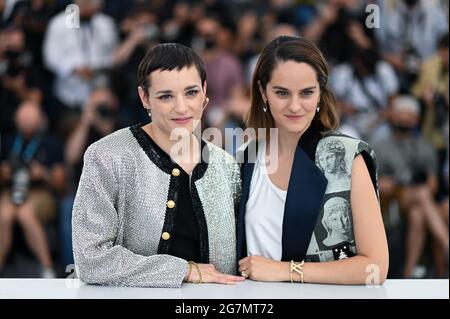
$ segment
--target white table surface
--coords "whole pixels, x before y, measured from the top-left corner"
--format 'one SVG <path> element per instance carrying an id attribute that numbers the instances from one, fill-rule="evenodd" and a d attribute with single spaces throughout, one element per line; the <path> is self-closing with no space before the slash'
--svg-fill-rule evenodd
<path id="1" fill-rule="evenodd" d="M 77 279 L 6 279 L 0 279 L 0 299 L 320 299 L 324 298 L 329 299 L 411 299 L 449 299 L 449 280 L 436 280 L 432 279 L 416 280 L 388 280 L 381 286 L 351 286 L 304 284 L 255 282 L 250 280 L 231 286 L 212 284 L 184 284 L 178 289 L 156 288 L 137 288 L 111 287 L 88 285 Z"/>

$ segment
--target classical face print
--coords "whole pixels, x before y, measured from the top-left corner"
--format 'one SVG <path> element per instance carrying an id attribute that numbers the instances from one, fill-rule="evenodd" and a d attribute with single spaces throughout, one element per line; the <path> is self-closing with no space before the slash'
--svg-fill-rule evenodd
<path id="1" fill-rule="evenodd" d="M 306 260 L 314 262 L 318 261 L 330 261 L 353 257 L 357 254 L 351 207 L 351 179 L 352 163 L 355 157 L 360 154 L 363 156 L 374 183 L 376 183 L 376 155 L 367 143 L 360 141 L 354 144 L 351 138 L 341 134 L 337 133 L 320 141 L 317 147 L 316 154 L 316 165 L 322 172 L 328 181 L 327 188 L 322 203 L 323 206 L 318 215 L 307 253 Z M 374 185 L 377 192 L 379 188 Z"/>
<path id="2" fill-rule="evenodd" d="M 345 191 L 350 189 L 351 183 L 350 176 L 351 178 L 351 165 L 353 158 L 354 151 L 351 146 L 345 144 L 346 137 L 341 138 L 335 137 L 326 140 L 318 144 L 316 155 L 316 164 L 321 171 L 322 171 L 328 182 L 326 193 L 333 193 Z"/>
<path id="3" fill-rule="evenodd" d="M 322 223 L 327 233 L 327 237 L 323 241 L 324 246 L 333 246 L 341 242 L 349 241 L 351 236 L 351 225 L 352 223 L 350 215 L 350 206 L 349 202 L 345 199 L 341 197 L 333 197 L 325 203 L 323 212 Z"/>
<path id="4" fill-rule="evenodd" d="M 324 171 L 328 173 L 334 173 L 336 169 L 336 155 L 333 153 L 328 153 L 319 157 L 320 164 Z"/>
<path id="5" fill-rule="evenodd" d="M 350 227 L 350 221 L 347 215 L 342 209 L 343 208 L 337 208 L 339 209 L 331 210 L 326 216 L 326 220 L 325 218 L 324 223 L 329 227 L 327 228 L 331 230 L 332 231 L 338 232 L 342 234 L 346 234 L 349 231 Z"/>
<path id="6" fill-rule="evenodd" d="M 319 146 L 319 166 L 325 173 L 337 175 L 348 175 L 347 165 L 345 159 L 346 152 L 344 144 L 339 140 L 335 139 L 333 140 L 327 141 Z"/>

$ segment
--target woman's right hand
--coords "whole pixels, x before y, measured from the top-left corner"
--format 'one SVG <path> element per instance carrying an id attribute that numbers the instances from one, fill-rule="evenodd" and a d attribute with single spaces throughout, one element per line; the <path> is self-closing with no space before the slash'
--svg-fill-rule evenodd
<path id="1" fill-rule="evenodd" d="M 201 274 L 202 283 L 215 283 L 231 285 L 235 284 L 237 282 L 241 282 L 245 280 L 245 278 L 241 276 L 236 276 L 232 275 L 224 274 L 218 271 L 213 264 L 197 264 L 198 268 L 191 264 L 192 269 L 191 272 L 186 274 L 184 281 L 189 283 L 198 282 L 200 278 L 198 271 L 199 270 Z"/>

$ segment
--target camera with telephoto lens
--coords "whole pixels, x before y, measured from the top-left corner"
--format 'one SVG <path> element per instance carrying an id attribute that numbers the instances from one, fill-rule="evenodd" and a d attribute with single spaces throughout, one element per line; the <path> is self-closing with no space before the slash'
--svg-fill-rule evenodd
<path id="1" fill-rule="evenodd" d="M 422 185 L 426 184 L 428 179 L 428 175 L 425 169 L 421 168 L 417 168 L 413 170 L 411 181 L 411 185 L 419 186 Z"/>
<path id="2" fill-rule="evenodd" d="M 20 205 L 24 203 L 27 197 L 29 192 L 30 180 L 31 179 L 30 175 L 30 171 L 28 165 L 24 161 L 19 158 L 13 158 L 12 163 L 12 178 L 11 197 L 11 201 L 16 205 Z"/>

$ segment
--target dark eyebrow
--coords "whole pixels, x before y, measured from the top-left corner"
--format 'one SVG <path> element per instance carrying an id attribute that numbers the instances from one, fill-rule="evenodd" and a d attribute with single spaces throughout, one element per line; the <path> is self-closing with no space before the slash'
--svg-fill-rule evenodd
<path id="1" fill-rule="evenodd" d="M 157 94 L 170 94 L 173 92 L 170 90 L 163 90 L 165 91 L 159 91 L 155 93 Z"/>
<path id="2" fill-rule="evenodd" d="M 170 94 L 173 92 L 170 90 L 162 90 L 164 91 L 159 91 L 155 93 L 157 94 Z M 200 87 L 197 85 L 192 85 L 190 86 L 189 86 L 184 89 L 185 91 L 189 90 Z"/>
<path id="3" fill-rule="evenodd" d="M 289 89 L 279 86 L 274 86 L 271 88 L 276 89 L 282 90 L 286 90 L 288 91 Z M 301 90 L 302 91 L 314 89 L 317 87 L 315 86 L 310 86 L 312 87 L 307 87 Z"/>
<path id="4" fill-rule="evenodd" d="M 192 85 L 187 87 L 186 86 L 185 91 L 197 88 L 199 88 L 199 86 L 197 85 Z"/>
<path id="5" fill-rule="evenodd" d="M 316 86 L 312 86 L 310 87 L 309 87 L 302 89 L 302 91 L 314 89 L 316 88 Z"/>
<path id="6" fill-rule="evenodd" d="M 279 86 L 274 86 L 271 88 L 276 89 L 283 90 L 287 90 L 289 89 Z"/>

